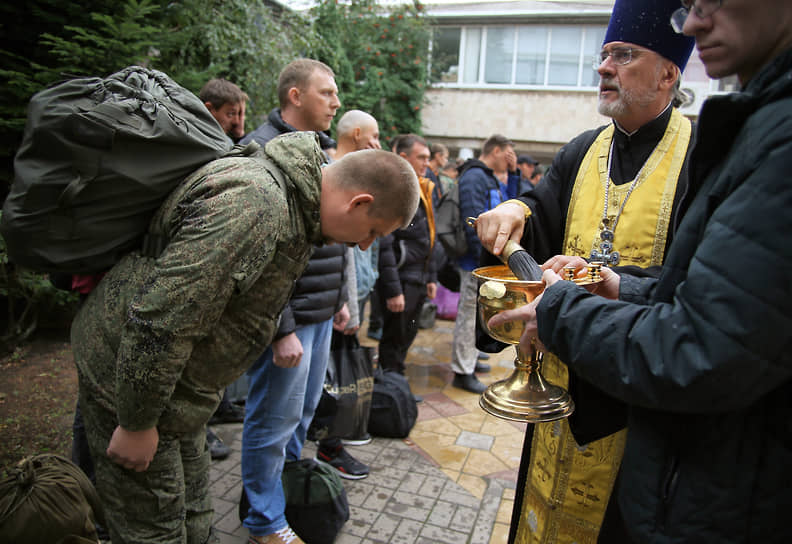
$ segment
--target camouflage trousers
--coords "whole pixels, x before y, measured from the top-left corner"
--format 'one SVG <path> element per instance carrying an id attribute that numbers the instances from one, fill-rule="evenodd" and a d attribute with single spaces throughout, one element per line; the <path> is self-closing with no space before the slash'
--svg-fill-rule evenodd
<path id="1" fill-rule="evenodd" d="M 96 486 L 102 500 L 112 544 L 203 544 L 208 541 L 213 514 L 209 492 L 209 474 L 210 456 L 205 443 L 205 427 L 195 432 L 175 434 L 160 434 L 156 453 L 150 467 L 144 473 L 128 470 L 110 460 L 105 452 L 117 423 L 116 416 L 91 399 L 80 384 L 80 399 L 89 445 L 95 466 Z"/>

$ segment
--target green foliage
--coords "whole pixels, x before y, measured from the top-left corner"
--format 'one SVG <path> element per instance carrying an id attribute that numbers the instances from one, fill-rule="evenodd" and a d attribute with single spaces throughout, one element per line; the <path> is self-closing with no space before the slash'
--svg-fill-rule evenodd
<path id="1" fill-rule="evenodd" d="M 334 69 L 343 111 L 357 109 L 368 112 L 378 120 L 382 137 L 387 141 L 396 134 L 411 132 L 421 134 L 421 112 L 425 99 L 430 31 L 423 7 L 419 2 L 400 6 L 390 6 L 387 11 L 374 0 L 352 0 L 342 3 L 331 0 L 322 0 L 312 11 L 316 31 L 323 36 L 318 58 Z"/>
<path id="2" fill-rule="evenodd" d="M 53 81 L 61 73 L 80 75 L 107 75 L 132 64 L 147 65 L 149 56 L 159 32 L 159 27 L 150 23 L 161 10 L 152 0 L 127 0 L 117 15 L 113 15 L 93 12 L 89 15 L 93 25 L 87 28 L 66 24 L 63 29 L 69 33 L 64 36 L 47 33 L 41 35 L 40 44 L 49 49 L 57 64 L 52 68 L 34 63 L 33 68 L 43 71 L 52 70 Z"/>
<path id="3" fill-rule="evenodd" d="M 224 77 L 240 86 L 250 96 L 248 123 L 247 130 L 254 129 L 277 103 L 277 80 L 280 69 L 293 59 L 302 56 L 312 56 L 318 38 L 313 32 L 310 23 L 297 13 L 276 10 L 261 0 L 180 0 L 169 4 L 166 11 L 165 27 L 167 31 L 159 45 L 160 55 L 154 65 L 197 94 L 206 81 L 214 77 Z"/>

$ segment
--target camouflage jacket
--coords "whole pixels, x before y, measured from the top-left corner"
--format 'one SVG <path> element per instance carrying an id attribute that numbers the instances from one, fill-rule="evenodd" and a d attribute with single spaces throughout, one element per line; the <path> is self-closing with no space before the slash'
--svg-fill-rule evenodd
<path id="1" fill-rule="evenodd" d="M 132 431 L 157 426 L 162 433 L 195 430 L 208 420 L 220 398 L 218 392 L 242 374 L 271 342 L 279 314 L 308 261 L 313 245 L 321 242 L 319 212 L 322 154 L 313 133 L 292 133 L 273 140 L 251 157 L 218 159 L 201 168 L 181 184 L 163 204 L 152 221 L 151 230 L 164 232 L 169 242 L 157 259 L 134 252 L 124 257 L 111 269 L 81 307 L 72 329 L 72 346 L 86 396 L 116 414 L 120 425 Z M 273 166 L 282 172 L 283 189 L 270 171 Z"/>

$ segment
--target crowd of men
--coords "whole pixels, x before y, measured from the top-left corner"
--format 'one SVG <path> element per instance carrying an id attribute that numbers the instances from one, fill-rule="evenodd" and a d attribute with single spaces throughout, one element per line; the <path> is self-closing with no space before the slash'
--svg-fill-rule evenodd
<path id="1" fill-rule="evenodd" d="M 477 330 L 474 268 L 495 259 L 509 239 L 517 241 L 543 264 L 546 292 L 531 304 L 496 316 L 490 324 L 524 320 L 523 350 L 537 343 L 544 352 L 544 375 L 570 389 L 578 408 L 568 420 L 527 426 L 509 542 L 785 542 L 791 536 L 784 516 L 792 503 L 792 360 L 788 341 L 792 317 L 792 245 L 785 239 L 792 228 L 792 5 L 786 0 L 616 0 L 600 54 L 598 109 L 613 122 L 582 133 L 562 148 L 546 171 L 496 129 L 483 141 L 480 156 L 460 164 L 450 159 L 448 149 L 414 134 L 399 135 L 382 151 L 377 120 L 366 112 L 351 109 L 338 119 L 335 141 L 328 131 L 342 105 L 331 66 L 300 58 L 283 67 L 278 82 L 278 104 L 260 127 L 245 135 L 246 94 L 230 81 L 212 80 L 200 94 L 203 102 L 233 142 L 260 144 L 253 157 L 218 159 L 198 171 L 171 195 L 155 220 L 169 228 L 169 244 L 157 259 L 133 252 L 111 269 L 82 305 L 71 332 L 86 436 L 112 543 L 207 543 L 213 517 L 207 486 L 210 458 L 227 455 L 206 422 L 243 421 L 242 482 L 251 505 L 243 522 L 251 543 L 302 543 L 287 524 L 281 474 L 285 463 L 299 458 L 323 388 L 332 334 L 357 334 L 367 301 L 380 319 L 379 362 L 384 369 L 405 373 L 422 305 L 437 294 L 437 270 L 450 264 L 461 280 L 451 362 L 454 387 L 481 394 L 481 352 L 501 349 Z M 742 91 L 709 99 L 695 125 L 677 110 L 680 77 L 695 44 L 710 78 L 738 75 Z M 465 226 L 468 253 L 451 260 L 435 240 L 434 210 L 439 198 L 457 183 L 462 217 L 478 217 L 475 227 Z M 321 438 L 316 458 L 349 479 L 365 478 L 370 469 L 345 448 L 371 439 L 364 436 Z M 563 265 L 582 267 L 590 260 L 604 261 L 603 280 L 593 293 L 558 276 Z M 245 410 L 222 393 L 245 373 Z"/>

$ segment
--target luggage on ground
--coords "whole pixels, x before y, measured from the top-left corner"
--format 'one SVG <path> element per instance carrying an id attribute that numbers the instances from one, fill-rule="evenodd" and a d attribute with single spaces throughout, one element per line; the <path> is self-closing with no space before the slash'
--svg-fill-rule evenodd
<path id="1" fill-rule="evenodd" d="M 406 377 L 396 371 L 384 371 L 377 369 L 374 374 L 374 383 L 368 429 L 369 433 L 374 436 L 396 438 L 404 438 L 408 436 L 417 418 L 418 408 Z"/>
<path id="2" fill-rule="evenodd" d="M 324 466 L 312 459 L 302 459 L 285 463 L 282 475 L 282 482 L 286 502 L 285 515 L 289 525 L 298 536 L 308 544 L 332 544 L 350 515 L 347 495 L 341 479 L 334 469 Z M 241 522 L 247 515 L 250 504 L 243 487 L 238 513 Z"/>
<path id="3" fill-rule="evenodd" d="M 355 335 L 347 335 L 333 330 L 330 355 L 322 396 L 316 410 L 309 434 L 316 438 L 337 437 L 345 439 L 356 439 L 364 436 L 367 432 L 373 387 L 373 367 L 376 348 L 361 346 Z"/>
<path id="4" fill-rule="evenodd" d="M 33 544 L 66 542 L 77 543 L 97 543 L 96 522 L 104 523 L 102 507 L 94 486 L 80 468 L 64 457 L 53 454 L 40 454 L 24 459 L 9 471 L 9 476 L 0 482 L 0 544 Z"/>

